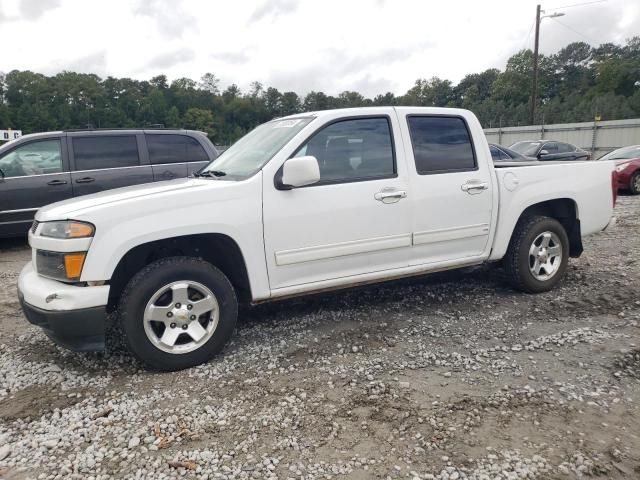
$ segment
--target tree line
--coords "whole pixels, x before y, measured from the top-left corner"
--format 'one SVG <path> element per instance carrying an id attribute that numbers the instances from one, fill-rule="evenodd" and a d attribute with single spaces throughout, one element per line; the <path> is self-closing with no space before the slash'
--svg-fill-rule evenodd
<path id="1" fill-rule="evenodd" d="M 221 90 L 219 77 L 209 72 L 197 82 L 188 78 L 179 78 L 169 82 L 164 74 L 147 80 L 107 77 L 66 71 L 52 76 L 26 71 L 14 70 L 0 76 L 0 129 L 15 128 L 27 133 L 74 128 L 140 127 L 156 125 L 176 128 L 180 127 L 205 131 L 216 144 L 230 144 L 257 125 L 273 118 L 301 112 L 347 107 L 409 105 L 462 107 L 474 111 L 485 128 L 528 124 L 529 117 L 533 56 L 532 50 L 524 49 L 510 57 L 503 71 L 495 68 L 467 75 L 457 84 L 436 76 L 418 79 L 406 93 L 399 96 L 389 92 L 368 98 L 355 91 L 345 91 L 336 96 L 314 90 L 302 96 L 292 91 L 281 91 L 255 81 L 246 92 L 233 84 Z M 596 115 L 605 120 L 640 116 L 640 35 L 620 45 L 607 43 L 594 48 L 583 42 L 571 43 L 555 54 L 540 56 L 536 123 L 554 123 L 592 121 Z"/>

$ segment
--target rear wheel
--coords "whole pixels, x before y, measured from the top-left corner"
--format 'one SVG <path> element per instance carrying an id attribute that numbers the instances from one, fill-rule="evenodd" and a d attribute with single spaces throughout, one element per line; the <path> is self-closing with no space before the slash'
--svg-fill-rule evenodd
<path id="1" fill-rule="evenodd" d="M 517 288 L 526 292 L 533 293 L 548 291 L 558 284 L 566 271 L 569 254 L 569 242 L 567 234 L 563 226 L 555 219 L 542 216 L 524 218 L 520 220 L 513 234 L 505 259 L 505 269 L 512 284 Z"/>
<path id="2" fill-rule="evenodd" d="M 636 172 L 631 178 L 629 188 L 631 192 L 631 193 L 635 195 L 640 194 L 640 172 Z"/>
<path id="3" fill-rule="evenodd" d="M 233 287 L 225 275 L 214 266 L 205 261 L 189 257 L 171 257 L 159 260 L 145 267 L 133 277 L 123 292 L 119 305 L 121 320 L 129 348 L 133 354 L 152 368 L 169 371 L 187 368 L 205 362 L 222 349 L 232 334 L 236 322 L 238 305 Z"/>

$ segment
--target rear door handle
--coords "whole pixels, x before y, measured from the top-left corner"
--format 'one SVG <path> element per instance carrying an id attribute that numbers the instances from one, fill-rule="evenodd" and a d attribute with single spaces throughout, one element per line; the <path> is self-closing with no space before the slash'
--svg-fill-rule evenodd
<path id="1" fill-rule="evenodd" d="M 95 178 L 89 177 L 83 177 L 85 178 L 80 178 L 75 180 L 76 183 L 90 183 L 95 181 Z"/>
<path id="2" fill-rule="evenodd" d="M 63 185 L 67 184 L 67 181 L 63 180 L 52 180 L 47 183 L 47 185 L 54 186 L 59 185 Z"/>
<path id="3" fill-rule="evenodd" d="M 477 194 L 484 190 L 487 190 L 489 186 L 488 182 L 484 182 L 476 181 L 471 180 L 461 185 L 461 190 L 470 194 Z"/>
<path id="4" fill-rule="evenodd" d="M 380 201 L 383 203 L 394 203 L 407 196 L 407 192 L 403 190 L 397 190 L 393 188 L 386 188 L 374 194 L 374 199 Z"/>

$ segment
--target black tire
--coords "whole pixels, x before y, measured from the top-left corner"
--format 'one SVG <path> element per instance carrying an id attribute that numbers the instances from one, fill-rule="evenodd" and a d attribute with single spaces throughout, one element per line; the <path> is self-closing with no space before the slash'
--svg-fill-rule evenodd
<path id="1" fill-rule="evenodd" d="M 640 172 L 635 172 L 637 173 L 633 174 L 630 180 L 629 188 L 630 192 L 634 195 L 636 195 L 640 194 Z"/>
<path id="2" fill-rule="evenodd" d="M 236 323 L 238 311 L 238 303 L 234 289 L 227 277 L 216 267 L 205 261 L 191 257 L 170 257 L 155 261 L 142 269 L 129 281 L 121 296 L 118 307 L 121 322 L 129 350 L 139 359 L 153 369 L 164 371 L 175 371 L 202 364 L 210 359 L 223 348 L 233 333 Z M 218 303 L 219 315 L 218 323 L 211 337 L 197 349 L 187 353 L 168 353 L 158 348 L 150 341 L 145 332 L 143 318 L 147 304 L 154 294 L 165 285 L 184 280 L 197 282 L 207 287 L 215 296 Z"/>
<path id="3" fill-rule="evenodd" d="M 513 234 L 506 254 L 504 258 L 504 265 L 508 280 L 517 289 L 529 293 L 539 293 L 551 290 L 560 282 L 567 269 L 569 254 L 569 242 L 567 234 L 562 224 L 553 218 L 542 216 L 523 217 L 518 223 Z M 534 276 L 529 267 L 529 251 L 534 241 L 541 234 L 548 231 L 555 233 L 560 239 L 562 257 L 559 267 L 553 276 L 546 280 L 540 280 Z"/>

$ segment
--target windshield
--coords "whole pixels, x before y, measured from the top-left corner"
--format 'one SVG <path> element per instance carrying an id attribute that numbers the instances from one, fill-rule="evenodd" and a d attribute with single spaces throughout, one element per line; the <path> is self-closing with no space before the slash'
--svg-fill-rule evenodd
<path id="1" fill-rule="evenodd" d="M 291 119 L 275 120 L 259 126 L 240 139 L 196 175 L 213 176 L 231 180 L 240 180 L 250 177 L 260 170 L 281 148 L 315 118 L 311 117 L 302 117 Z"/>
<path id="2" fill-rule="evenodd" d="M 626 147 L 615 150 L 601 157 L 599 160 L 622 160 L 640 158 L 640 146 L 629 146 L 631 147 Z"/>
<path id="3" fill-rule="evenodd" d="M 536 156 L 538 150 L 542 142 L 521 141 L 523 142 L 518 142 L 510 146 L 509 148 L 525 156 Z"/>

